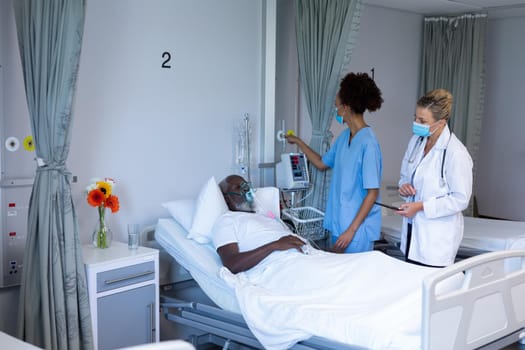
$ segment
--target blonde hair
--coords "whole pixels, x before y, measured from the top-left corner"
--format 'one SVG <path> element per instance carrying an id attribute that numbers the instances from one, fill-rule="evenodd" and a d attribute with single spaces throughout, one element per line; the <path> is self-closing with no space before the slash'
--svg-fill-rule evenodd
<path id="1" fill-rule="evenodd" d="M 426 93 L 426 94 L 417 101 L 417 106 L 424 108 L 429 109 L 433 116 L 436 121 L 443 119 L 448 121 L 450 119 L 452 110 L 453 97 L 451 93 L 445 89 L 436 89 Z"/>

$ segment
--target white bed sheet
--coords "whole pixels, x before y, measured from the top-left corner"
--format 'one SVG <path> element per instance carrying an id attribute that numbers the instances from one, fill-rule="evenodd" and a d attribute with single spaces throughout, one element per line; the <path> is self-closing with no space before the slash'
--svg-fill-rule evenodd
<path id="1" fill-rule="evenodd" d="M 525 249 L 525 222 L 498 220 L 469 217 L 464 217 L 464 236 L 460 247 L 462 248 L 486 251 L 497 251 L 515 249 Z M 400 242 L 401 238 L 402 217 L 397 215 L 382 216 L 382 226 L 381 230 L 384 238 L 389 241 L 394 242 Z"/>
<path id="2" fill-rule="evenodd" d="M 339 255 L 315 251 L 311 256 L 298 253 L 276 254 L 247 272 L 234 275 L 223 269 L 222 274 L 235 289 L 242 313 L 249 327 L 266 349 L 285 349 L 300 341 L 315 335 L 346 343 L 373 349 L 420 349 L 420 332 L 422 284 L 423 278 L 434 272 L 433 269 L 407 264 L 378 252 Z"/>
<path id="3" fill-rule="evenodd" d="M 197 283 L 213 302 L 223 309 L 234 312 L 240 313 L 240 309 L 236 299 L 235 293 L 233 288 L 227 285 L 219 275 L 222 264 L 218 255 L 210 244 L 199 244 L 192 240 L 187 238 L 187 231 L 178 223 L 174 219 L 168 218 L 162 218 L 158 220 L 155 230 L 155 239 L 181 266 L 188 270 Z"/>
<path id="4" fill-rule="evenodd" d="M 202 245 L 186 238 L 186 231 L 172 219 L 159 219 L 154 237 L 182 266 L 188 270 L 206 293 L 216 304 L 227 310 L 241 313 L 254 334 L 267 349 L 282 349 L 315 335 L 346 343 L 374 349 L 420 349 L 421 339 L 422 279 L 437 270 L 405 263 L 378 252 L 340 255 L 334 260 L 335 254 L 315 250 L 311 256 L 298 253 L 275 252 L 257 266 L 246 272 L 234 275 L 222 266 L 220 259 L 211 245 Z M 344 256 L 344 263 L 340 258 Z"/>

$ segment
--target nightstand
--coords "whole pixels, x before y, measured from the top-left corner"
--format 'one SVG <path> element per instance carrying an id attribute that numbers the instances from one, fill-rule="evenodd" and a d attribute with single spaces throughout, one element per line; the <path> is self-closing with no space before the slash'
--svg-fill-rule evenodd
<path id="1" fill-rule="evenodd" d="M 83 245 L 83 260 L 85 265 L 87 278 L 90 309 L 93 328 L 93 339 L 95 349 L 104 350 L 155 342 L 159 341 L 159 285 L 158 280 L 159 252 L 155 249 L 143 247 L 133 250 L 128 249 L 128 245 L 121 242 L 113 242 L 108 249 L 101 249 L 88 245 Z"/>

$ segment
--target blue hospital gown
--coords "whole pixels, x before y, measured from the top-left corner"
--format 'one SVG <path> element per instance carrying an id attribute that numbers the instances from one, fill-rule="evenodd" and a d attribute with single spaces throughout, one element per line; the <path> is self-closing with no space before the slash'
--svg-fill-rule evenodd
<path id="1" fill-rule="evenodd" d="M 356 215 L 367 193 L 367 189 L 380 188 L 382 172 L 382 158 L 379 144 L 374 133 L 369 126 L 358 131 L 349 144 L 350 128 L 343 131 L 331 148 L 322 158 L 323 163 L 333 169 L 324 222 L 324 227 L 331 232 L 333 243 L 348 228 Z M 378 205 L 374 205 L 366 218 L 356 232 L 352 241 L 347 249 L 347 253 L 357 251 L 351 246 L 372 246 L 371 242 L 380 239 L 381 215 L 381 210 Z"/>

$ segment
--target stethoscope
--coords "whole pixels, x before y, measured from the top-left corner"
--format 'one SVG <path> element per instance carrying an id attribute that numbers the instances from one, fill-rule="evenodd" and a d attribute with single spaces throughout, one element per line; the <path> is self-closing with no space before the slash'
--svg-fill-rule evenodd
<path id="1" fill-rule="evenodd" d="M 439 183 L 440 187 L 445 187 L 446 183 L 444 175 L 444 166 L 446 157 L 446 153 L 453 133 L 451 132 L 450 131 L 450 135 L 444 150 L 443 151 L 441 165 L 440 175 L 440 179 Z M 410 154 L 408 161 L 410 164 L 414 163 L 416 154 L 416 150 L 419 149 L 419 148 L 422 143 L 425 137 L 421 136 L 420 136 L 413 147 Z M 412 175 L 412 181 L 415 174 L 415 172 L 417 168 L 417 165 L 414 169 L 414 173 Z"/>

